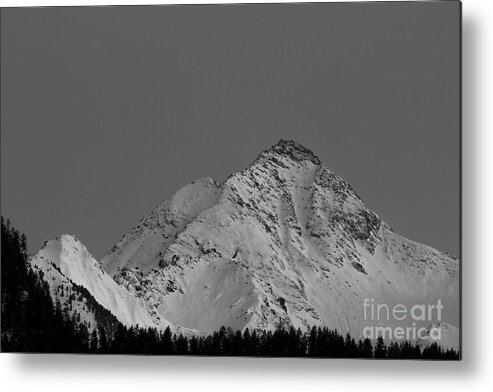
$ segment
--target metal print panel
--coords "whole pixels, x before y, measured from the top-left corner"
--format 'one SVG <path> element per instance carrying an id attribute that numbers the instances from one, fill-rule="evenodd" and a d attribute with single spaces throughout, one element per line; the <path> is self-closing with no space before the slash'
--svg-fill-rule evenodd
<path id="1" fill-rule="evenodd" d="M 3 352 L 27 352 L 414 359 L 460 359 L 460 110 L 460 54 L 461 4 L 453 2 L 436 2 L 220 5 L 1 9 L 1 118 L 2 306 L 1 347 Z"/>

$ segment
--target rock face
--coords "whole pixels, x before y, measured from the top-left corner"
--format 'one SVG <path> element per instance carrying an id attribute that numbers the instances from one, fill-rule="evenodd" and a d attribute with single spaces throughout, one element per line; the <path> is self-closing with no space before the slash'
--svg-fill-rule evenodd
<path id="1" fill-rule="evenodd" d="M 272 329 L 280 325 L 292 325 L 304 329 L 314 325 L 323 325 L 359 337 L 365 325 L 385 324 L 387 320 L 364 319 L 363 302 L 367 298 L 388 306 L 436 303 L 439 298 L 444 306 L 442 320 L 454 325 L 459 323 L 459 260 L 449 255 L 399 236 L 373 212 L 367 208 L 349 184 L 329 169 L 308 149 L 292 141 L 282 141 L 262 152 L 250 166 L 219 184 L 210 179 L 201 179 L 184 187 L 148 214 L 119 241 L 101 260 L 101 266 L 124 290 L 143 302 L 152 318 L 204 332 L 216 330 L 220 327 Z M 425 320 L 426 325 L 439 320 Z"/>

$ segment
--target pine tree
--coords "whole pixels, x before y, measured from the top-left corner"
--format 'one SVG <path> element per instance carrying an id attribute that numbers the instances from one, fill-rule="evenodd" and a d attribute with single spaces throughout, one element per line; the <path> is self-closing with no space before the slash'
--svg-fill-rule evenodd
<path id="1" fill-rule="evenodd" d="M 377 358 L 381 359 L 386 358 L 387 354 L 387 349 L 382 336 L 379 336 L 377 340 L 377 343 L 375 347 L 374 357 Z"/>
<path id="2" fill-rule="evenodd" d="M 358 347 L 358 357 L 363 358 L 372 358 L 373 356 L 373 348 L 370 339 L 366 338 L 364 341 L 359 340 Z"/>
<path id="3" fill-rule="evenodd" d="M 90 352 L 95 353 L 97 353 L 99 350 L 99 343 L 97 331 L 98 330 L 94 329 L 91 334 L 90 338 L 89 347 Z"/>

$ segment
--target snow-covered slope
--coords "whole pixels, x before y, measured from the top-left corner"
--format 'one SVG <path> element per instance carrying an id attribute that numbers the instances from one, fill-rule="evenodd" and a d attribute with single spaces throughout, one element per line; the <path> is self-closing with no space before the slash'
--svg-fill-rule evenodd
<path id="1" fill-rule="evenodd" d="M 69 235 L 63 235 L 54 240 L 46 242 L 42 249 L 29 260 L 33 269 L 43 272 L 44 278 L 48 283 L 53 297 L 59 300 L 62 304 L 68 301 L 69 295 L 73 290 L 73 284 L 85 287 L 98 303 L 108 310 L 127 326 L 138 324 L 148 326 L 161 326 L 162 318 L 150 310 L 143 299 L 136 297 L 119 285 L 105 272 L 101 268 L 98 261 L 88 252 L 86 248 L 76 237 Z M 94 327 L 95 325 L 94 315 L 79 301 L 74 301 L 77 307 L 77 312 Z M 62 286 L 65 293 L 62 296 Z"/>
<path id="2" fill-rule="evenodd" d="M 418 344 L 423 348 L 431 345 L 434 343 L 436 343 L 444 349 L 459 349 L 459 329 L 453 325 L 443 322 L 439 322 L 431 325 L 426 329 L 426 333 L 423 334 L 424 338 L 418 339 Z"/>
<path id="3" fill-rule="evenodd" d="M 115 245 L 104 259 L 105 270 L 114 275 L 130 265 L 144 269 L 147 274 L 154 267 L 158 267 L 162 257 L 162 250 L 168 247 L 175 241 L 178 234 L 182 232 L 189 223 L 201 213 L 214 205 L 218 199 L 220 188 L 212 179 L 206 178 L 188 184 L 173 195 L 170 199 L 163 202 L 148 215 L 143 218 L 136 226 Z M 132 262 L 128 263 L 131 258 Z"/>
<path id="4" fill-rule="evenodd" d="M 187 185 L 148 214 L 118 242 L 101 260 L 102 268 L 123 287 L 145 302 L 151 312 L 170 322 L 201 331 L 213 331 L 223 325 L 241 329 L 248 328 L 272 329 L 281 324 L 304 328 L 314 325 L 324 325 L 359 337 L 366 325 L 392 325 L 392 320 L 364 320 L 363 305 L 365 299 L 372 299 L 375 304 L 397 305 L 434 304 L 439 300 L 443 302 L 442 320 L 457 326 L 459 319 L 459 260 L 439 251 L 399 236 L 373 212 L 367 209 L 350 185 L 325 166 L 311 151 L 293 141 L 281 141 L 260 155 L 250 166 L 219 184 L 210 179 L 203 179 Z M 427 320 L 416 324 L 430 323 L 441 320 Z"/>

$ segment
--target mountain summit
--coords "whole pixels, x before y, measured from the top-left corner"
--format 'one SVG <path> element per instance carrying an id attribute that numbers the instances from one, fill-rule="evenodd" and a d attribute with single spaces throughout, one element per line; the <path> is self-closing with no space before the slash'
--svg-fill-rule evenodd
<path id="1" fill-rule="evenodd" d="M 300 144 L 292 140 L 287 140 L 281 139 L 280 141 L 268 149 L 262 152 L 257 159 L 260 160 L 264 158 L 268 158 L 274 155 L 285 156 L 291 159 L 298 161 L 308 160 L 317 165 L 322 164 L 318 157 L 316 157 L 312 151 Z"/>
<path id="2" fill-rule="evenodd" d="M 310 150 L 291 140 L 282 140 L 262 153 L 246 169 L 231 175 L 222 185 L 206 177 L 186 185 L 144 217 L 116 243 L 100 262 L 102 269 L 122 290 L 138 300 L 139 308 L 149 312 L 149 325 L 169 325 L 208 333 L 226 325 L 235 329 L 273 329 L 279 326 L 292 326 L 306 330 L 312 326 L 322 325 L 359 338 L 365 325 L 382 325 L 381 320 L 365 319 L 363 305 L 366 299 L 389 306 L 434 303 L 439 299 L 443 304 L 442 320 L 425 320 L 426 325 L 443 320 L 451 325 L 459 325 L 459 260 L 432 248 L 407 239 L 397 234 L 375 213 L 367 208 L 350 185 L 321 162 Z"/>

